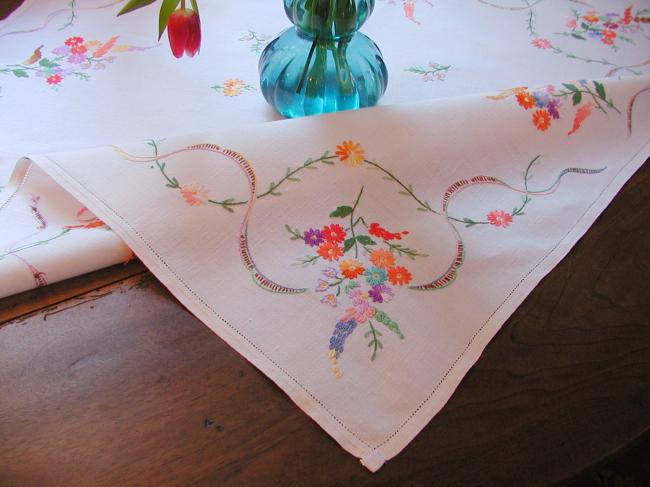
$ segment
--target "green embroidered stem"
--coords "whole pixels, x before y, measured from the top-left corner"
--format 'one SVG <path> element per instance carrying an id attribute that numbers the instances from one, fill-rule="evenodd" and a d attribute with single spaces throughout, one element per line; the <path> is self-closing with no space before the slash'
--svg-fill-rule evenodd
<path id="1" fill-rule="evenodd" d="M 365 158 L 363 162 L 379 170 L 386 175 L 386 180 L 391 180 L 395 182 L 401 187 L 402 187 L 405 193 L 413 198 L 420 206 L 423 211 L 428 211 L 439 215 L 440 213 L 434 210 L 430 207 L 429 203 L 422 200 L 416 196 L 411 185 L 407 186 L 389 171 L 378 164 Z"/>
<path id="2" fill-rule="evenodd" d="M 372 323 L 369 319 L 368 322 L 370 329 L 364 334 L 364 338 L 368 338 L 372 334 L 372 338 L 368 344 L 368 347 L 373 347 L 373 352 L 371 357 L 371 361 L 374 361 L 377 355 L 378 350 L 383 349 L 383 345 L 378 337 L 382 336 L 381 332 L 375 329 Z"/>
<path id="3" fill-rule="evenodd" d="M 603 107 L 600 102 L 601 101 L 605 103 L 607 107 L 614 109 L 617 113 L 621 114 L 621 112 L 614 104 L 612 99 L 607 99 L 604 85 L 594 80 L 594 84 L 596 88 L 596 92 L 592 91 L 589 86 L 584 86 L 582 89 L 570 83 L 563 83 L 563 86 L 569 91 L 564 91 L 554 92 L 552 95 L 556 97 L 563 97 L 572 96 L 573 104 L 575 105 L 579 104 L 582 99 L 583 94 L 589 95 L 592 99 L 597 108 L 606 114 L 607 112 Z"/>
<path id="4" fill-rule="evenodd" d="M 529 7 L 528 8 L 527 29 L 529 33 L 530 36 L 534 37 L 538 37 L 538 34 L 535 28 L 534 24 L 535 18 L 535 14 L 533 8 L 528 0 L 526 0 L 525 4 Z"/>
<path id="5" fill-rule="evenodd" d="M 364 189 L 363 185 L 360 191 L 352 208 L 350 215 L 350 229 L 352 236 L 351 238 L 353 239 L 355 252 L 355 258 L 359 257 L 358 256 L 358 245 L 357 240 L 354 229 L 354 213 L 358 205 Z"/>
<path id="6" fill-rule="evenodd" d="M 180 185 L 178 181 L 175 177 L 169 177 L 165 171 L 166 163 L 162 162 L 162 163 L 157 159 L 155 160 L 156 164 L 159 170 L 164 177 L 167 181 L 166 186 L 173 189 L 179 189 Z M 158 148 L 158 144 L 164 140 L 164 139 L 156 141 L 150 138 L 147 144 L 152 147 L 153 147 L 156 158 L 159 154 Z"/>
<path id="7" fill-rule="evenodd" d="M 427 69 L 421 66 L 412 66 L 404 70 L 405 72 L 409 72 L 424 76 L 428 75 L 432 76 L 439 72 L 447 72 L 451 67 L 451 65 L 443 66 L 445 65 L 441 65 L 436 68 L 431 69 Z"/>
<path id="8" fill-rule="evenodd" d="M 72 230 L 68 228 L 64 228 L 60 233 L 54 236 L 44 240 L 39 241 L 24 245 L 23 246 L 8 250 L 8 251 L 0 255 L 0 260 L 1 260 L 10 255 L 12 255 L 27 249 L 47 244 L 52 241 L 57 239 L 65 235 Z"/>
<path id="9" fill-rule="evenodd" d="M 318 169 L 314 167 L 317 163 L 334 164 L 330 161 L 336 158 L 336 155 L 330 155 L 327 150 L 322 156 L 316 159 L 309 159 L 301 166 L 297 168 L 288 170 L 284 177 L 277 182 L 271 182 L 268 190 L 265 192 L 258 195 L 257 199 L 263 198 L 269 195 L 281 195 L 276 191 L 284 182 L 289 181 L 297 182 L 299 179 L 293 177 L 295 175 L 304 169 Z M 229 207 L 243 205 L 249 202 L 245 200 L 236 201 L 232 198 L 220 201 L 209 199 L 206 201 L 219 206 L 229 211 L 233 210 Z"/>
<path id="10" fill-rule="evenodd" d="M 77 17 L 75 10 L 76 4 L 76 0 L 71 0 L 68 4 L 68 8 L 72 9 L 70 14 L 67 18 L 65 24 L 61 26 L 58 30 L 61 31 L 67 28 L 68 27 L 72 26 Z"/>

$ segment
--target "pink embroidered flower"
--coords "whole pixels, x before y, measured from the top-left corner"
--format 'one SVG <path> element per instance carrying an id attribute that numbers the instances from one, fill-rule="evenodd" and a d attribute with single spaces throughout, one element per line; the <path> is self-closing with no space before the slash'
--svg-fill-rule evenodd
<path id="1" fill-rule="evenodd" d="M 331 294 L 327 294 L 319 301 L 322 303 L 331 305 L 332 307 L 336 307 L 337 305 L 337 299 L 335 295 Z"/>
<path id="2" fill-rule="evenodd" d="M 551 43 L 547 39 L 541 38 L 536 38 L 531 41 L 532 45 L 538 48 L 544 49 L 548 49 L 551 47 Z"/>
<path id="3" fill-rule="evenodd" d="M 364 300 L 347 309 L 344 315 L 340 320 L 343 321 L 355 320 L 358 324 L 362 324 L 375 315 L 375 309 L 371 307 L 368 302 Z"/>
<path id="4" fill-rule="evenodd" d="M 180 190 L 181 195 L 187 204 L 191 206 L 199 206 L 203 204 L 207 199 L 207 192 L 202 186 L 190 185 L 191 186 L 181 187 Z"/>
<path id="5" fill-rule="evenodd" d="M 508 227 L 512 221 L 512 216 L 509 214 L 501 210 L 489 212 L 487 216 L 487 219 L 490 224 L 499 227 Z"/>
<path id="6" fill-rule="evenodd" d="M 577 27 L 577 23 L 575 19 L 573 18 L 571 19 L 569 19 L 566 24 L 568 28 L 573 29 L 574 29 Z"/>

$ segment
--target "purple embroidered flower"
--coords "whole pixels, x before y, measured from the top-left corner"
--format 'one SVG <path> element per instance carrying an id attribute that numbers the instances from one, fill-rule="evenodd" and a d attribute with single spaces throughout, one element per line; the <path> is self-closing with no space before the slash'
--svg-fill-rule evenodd
<path id="1" fill-rule="evenodd" d="M 368 293 L 374 302 L 378 303 L 389 302 L 394 296 L 392 289 L 384 284 L 380 284 L 373 287 Z"/>
<path id="2" fill-rule="evenodd" d="M 323 269 L 322 273 L 325 277 L 332 278 L 337 278 L 338 274 L 337 269 L 332 267 L 328 267 L 328 268 Z"/>
<path id="3" fill-rule="evenodd" d="M 69 53 L 70 49 L 68 46 L 59 46 L 51 51 L 53 54 L 63 56 L 63 55 L 67 55 Z"/>
<path id="4" fill-rule="evenodd" d="M 74 55 L 70 55 L 67 59 L 68 62 L 72 64 L 80 64 L 87 60 L 85 54 L 72 54 Z"/>
<path id="5" fill-rule="evenodd" d="M 559 106 L 559 102 L 557 99 L 553 99 L 548 103 L 547 108 L 548 111 L 552 118 L 556 120 L 560 118 L 559 109 L 558 111 Z"/>
<path id="6" fill-rule="evenodd" d="M 311 229 L 304 232 L 304 236 L 303 238 L 306 244 L 312 247 L 318 246 L 325 241 L 323 237 L 320 230 L 316 229 Z"/>
<path id="7" fill-rule="evenodd" d="M 326 291 L 329 287 L 329 283 L 327 281 L 320 279 L 319 278 L 317 287 L 315 289 L 316 292 L 322 292 Z"/>

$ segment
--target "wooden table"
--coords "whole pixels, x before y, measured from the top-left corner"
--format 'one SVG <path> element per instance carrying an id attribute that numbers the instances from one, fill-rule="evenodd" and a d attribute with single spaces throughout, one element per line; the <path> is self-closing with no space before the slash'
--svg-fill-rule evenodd
<path id="1" fill-rule="evenodd" d="M 406 449 L 374 475 L 366 470 L 287 398 L 281 390 L 191 315 L 138 262 L 110 269 L 0 300 L 0 486 L 193 485 L 545 485 L 568 479 L 647 432 L 650 425 L 650 169 L 647 163 L 630 181 L 571 253 L 531 294 L 497 334 L 446 406 Z"/>

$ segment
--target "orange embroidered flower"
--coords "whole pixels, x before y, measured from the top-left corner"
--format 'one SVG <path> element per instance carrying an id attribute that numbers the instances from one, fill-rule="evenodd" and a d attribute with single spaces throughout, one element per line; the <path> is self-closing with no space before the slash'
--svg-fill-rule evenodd
<path id="1" fill-rule="evenodd" d="M 343 254 L 343 250 L 335 244 L 330 242 L 324 242 L 319 248 L 317 253 L 324 259 L 328 261 L 338 261 Z"/>
<path id="2" fill-rule="evenodd" d="M 501 210 L 495 211 L 488 213 L 487 218 L 488 222 L 492 225 L 505 228 L 511 223 L 513 219 L 511 215 Z"/>
<path id="3" fill-rule="evenodd" d="M 394 285 L 403 285 L 408 283 L 412 280 L 412 276 L 410 272 L 406 268 L 401 266 L 397 266 L 388 269 L 388 280 Z"/>
<path id="4" fill-rule="evenodd" d="M 84 45 L 75 45 L 70 48 L 70 54 L 83 54 L 87 52 L 87 47 Z"/>
<path id="5" fill-rule="evenodd" d="M 593 102 L 589 102 L 584 104 L 579 108 L 576 111 L 575 117 L 573 123 L 572 129 L 568 133 L 568 135 L 571 135 L 577 131 L 580 127 L 583 121 L 592 114 L 593 106 Z"/>
<path id="6" fill-rule="evenodd" d="M 362 164 L 365 158 L 365 153 L 359 143 L 355 143 L 350 140 L 348 140 L 337 146 L 335 154 L 339 156 L 339 160 L 349 167 L 358 166 Z"/>
<path id="7" fill-rule="evenodd" d="M 551 120 L 549 112 L 545 109 L 541 109 L 534 112 L 532 118 L 533 123 L 539 131 L 545 131 L 550 127 Z"/>
<path id="8" fill-rule="evenodd" d="M 393 266 L 395 262 L 395 258 L 391 252 L 384 249 L 375 249 L 370 255 L 370 260 L 372 264 L 380 268 L 387 269 Z"/>
<path id="9" fill-rule="evenodd" d="M 361 263 L 353 258 L 348 260 L 342 261 L 339 265 L 342 274 L 349 279 L 354 279 L 364 272 L 365 270 Z"/>
<path id="10" fill-rule="evenodd" d="M 71 225 L 65 226 L 62 228 L 67 229 L 72 229 L 83 228 L 88 229 L 104 227 L 105 223 L 101 220 L 100 219 L 95 217 L 82 224 L 76 225 Z"/>
<path id="11" fill-rule="evenodd" d="M 65 45 L 66 45 L 71 47 L 81 45 L 84 41 L 82 37 L 74 36 L 76 37 L 71 37 L 67 39 L 66 38 Z"/>
<path id="12" fill-rule="evenodd" d="M 590 23 L 597 23 L 599 20 L 598 16 L 594 14 L 596 13 L 594 12 L 589 12 L 588 14 L 583 16 L 582 18 L 586 21 Z"/>
<path id="13" fill-rule="evenodd" d="M 207 199 L 207 193 L 204 188 L 199 186 L 191 185 L 192 186 L 181 187 L 180 190 L 181 195 L 187 204 L 191 206 L 199 206 L 203 204 Z"/>
<path id="14" fill-rule="evenodd" d="M 345 238 L 346 234 L 345 230 L 338 224 L 331 224 L 322 228 L 321 233 L 322 237 L 327 241 L 333 243 L 338 243 L 342 242 Z"/>
<path id="15" fill-rule="evenodd" d="M 617 36 L 616 32 L 612 30 L 602 30 L 601 33 L 601 40 L 604 44 L 609 45 L 613 45 L 614 41 Z"/>
<path id="16" fill-rule="evenodd" d="M 517 101 L 520 106 L 527 110 L 533 107 L 535 103 L 534 98 L 530 92 L 526 91 L 521 91 L 523 92 L 519 92 L 515 95 Z"/>

